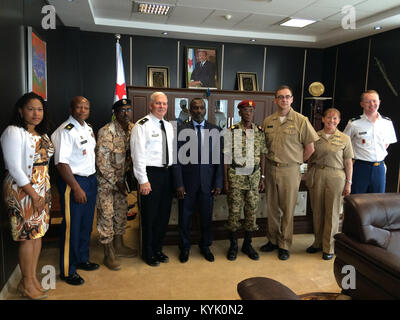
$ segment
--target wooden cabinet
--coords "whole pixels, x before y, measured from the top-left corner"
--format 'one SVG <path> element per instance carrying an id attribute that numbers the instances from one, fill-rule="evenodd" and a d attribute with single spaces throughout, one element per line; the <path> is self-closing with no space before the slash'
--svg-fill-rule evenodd
<path id="1" fill-rule="evenodd" d="M 190 101 L 194 98 L 204 98 L 207 110 L 206 118 L 209 122 L 220 125 L 230 126 L 240 121 L 237 108 L 239 102 L 246 99 L 254 100 L 256 104 L 254 123 L 261 125 L 265 117 L 275 112 L 276 108 L 273 102 L 274 93 L 270 92 L 249 92 L 231 91 L 196 89 L 153 88 L 145 87 L 133 87 L 127 86 L 128 98 L 132 100 L 133 104 L 133 120 L 135 122 L 149 113 L 148 105 L 149 106 L 151 94 L 156 91 L 162 91 L 167 95 L 169 107 L 166 118 L 170 121 L 174 120 L 178 121 L 182 111 L 181 119 L 185 117 L 182 107 L 186 104 L 186 108 L 189 108 Z"/>

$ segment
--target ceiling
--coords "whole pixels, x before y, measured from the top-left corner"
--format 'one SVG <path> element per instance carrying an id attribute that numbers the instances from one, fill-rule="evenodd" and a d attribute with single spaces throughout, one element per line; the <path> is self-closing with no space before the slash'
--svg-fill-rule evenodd
<path id="1" fill-rule="evenodd" d="M 183 39 L 268 45 L 294 46 L 316 48 L 324 48 L 370 35 L 400 27 L 400 0 L 154 0 L 159 4 L 170 4 L 172 9 L 168 16 L 161 16 L 149 15 L 133 12 L 133 0 L 48 0 L 50 4 L 55 6 L 56 12 L 66 26 L 80 27 L 80 30 Z M 279 27 L 278 23 L 289 17 L 318 20 L 305 28 Z M 373 29 L 377 25 L 382 27 L 381 31 Z M 342 23 L 353 28 L 347 29 L 342 27 Z M 351 24 L 351 17 L 355 15 L 355 23 Z M 345 6 L 351 7 L 341 13 Z M 143 0 L 142 2 L 152 2 L 149 0 Z M 255 43 L 249 40 L 255 38 Z M 227 15 L 232 17 L 227 20 Z"/>

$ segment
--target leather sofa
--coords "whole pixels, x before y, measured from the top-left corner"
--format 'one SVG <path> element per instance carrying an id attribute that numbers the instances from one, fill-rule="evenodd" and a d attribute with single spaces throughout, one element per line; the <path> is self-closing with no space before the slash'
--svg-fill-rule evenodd
<path id="1" fill-rule="evenodd" d="M 336 258 L 334 262 L 334 272 L 337 283 L 342 289 L 344 294 L 348 295 L 355 299 L 400 299 L 400 193 L 386 193 L 384 194 L 356 194 L 345 197 L 344 202 L 344 218 L 342 228 L 342 233 L 335 234 L 335 250 Z M 356 279 L 352 278 L 352 272 L 347 269 L 349 265 L 354 267 Z"/>

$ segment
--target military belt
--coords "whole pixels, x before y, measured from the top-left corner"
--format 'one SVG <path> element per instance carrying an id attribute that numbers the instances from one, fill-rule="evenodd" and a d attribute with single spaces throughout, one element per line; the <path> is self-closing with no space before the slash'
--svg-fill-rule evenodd
<path id="1" fill-rule="evenodd" d="M 314 166 L 319 169 L 325 169 L 325 168 L 337 170 L 343 170 L 343 168 L 338 168 L 325 165 L 315 164 L 311 165 Z"/>
<path id="2" fill-rule="evenodd" d="M 229 166 L 234 169 L 239 168 L 244 168 L 247 166 L 243 165 L 238 165 L 234 163 L 233 163 Z M 255 165 L 252 173 L 250 174 L 252 174 L 258 170 L 260 169 L 260 165 Z"/>

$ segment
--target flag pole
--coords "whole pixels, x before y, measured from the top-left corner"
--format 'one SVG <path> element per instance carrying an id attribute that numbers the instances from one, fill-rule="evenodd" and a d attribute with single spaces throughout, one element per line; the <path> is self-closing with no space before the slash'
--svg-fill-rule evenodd
<path id="1" fill-rule="evenodd" d="M 121 35 L 119 34 L 115 34 L 115 37 L 118 43 L 119 43 L 119 41 L 121 37 Z"/>

